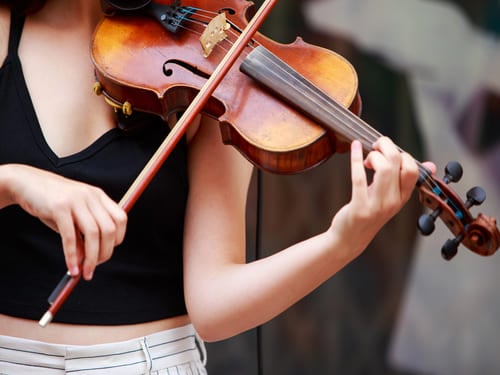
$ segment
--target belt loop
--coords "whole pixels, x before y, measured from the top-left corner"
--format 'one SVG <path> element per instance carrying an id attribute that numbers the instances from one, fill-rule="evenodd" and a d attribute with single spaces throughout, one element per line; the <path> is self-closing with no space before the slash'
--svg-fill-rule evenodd
<path id="1" fill-rule="evenodd" d="M 152 366 L 152 360 L 147 343 L 147 338 L 145 337 L 143 337 L 140 341 L 142 349 L 146 358 L 146 370 L 145 374 L 151 374 Z"/>
<path id="2" fill-rule="evenodd" d="M 195 341 L 198 349 L 200 353 L 201 359 L 203 366 L 206 366 L 207 360 L 207 353 L 206 348 L 204 342 L 196 331 L 195 332 Z"/>

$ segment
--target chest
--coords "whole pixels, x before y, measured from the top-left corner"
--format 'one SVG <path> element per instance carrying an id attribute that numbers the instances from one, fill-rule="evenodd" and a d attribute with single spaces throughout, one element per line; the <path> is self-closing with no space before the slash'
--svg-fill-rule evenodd
<path id="1" fill-rule="evenodd" d="M 70 155 L 80 151 L 92 143 L 110 129 L 115 126 L 112 111 L 104 101 L 93 93 L 94 75 L 94 69 L 90 56 L 90 39 L 88 35 L 75 33 L 68 35 L 61 35 L 57 37 L 49 31 L 38 33 L 27 23 L 19 47 L 19 56 L 21 61 L 24 79 L 43 135 L 47 143 L 55 154 L 61 157 Z"/>

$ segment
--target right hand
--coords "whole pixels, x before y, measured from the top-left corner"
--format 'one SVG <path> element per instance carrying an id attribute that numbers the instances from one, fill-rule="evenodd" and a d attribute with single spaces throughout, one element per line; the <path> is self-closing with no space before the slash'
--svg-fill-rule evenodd
<path id="1" fill-rule="evenodd" d="M 0 190 L 7 192 L 10 199 L 0 198 L 4 205 L 16 203 L 30 214 L 38 218 L 49 227 L 60 234 L 67 267 L 71 275 L 75 276 L 82 272 L 82 276 L 87 280 L 92 279 L 95 267 L 110 258 L 115 247 L 123 241 L 125 235 L 127 220 L 127 215 L 123 209 L 99 188 L 80 182 L 68 179 L 53 173 L 34 168 L 26 165 L 13 164 L 2 166 L 2 174 L 6 170 L 8 178 L 1 181 L 8 181 L 7 186 Z"/>

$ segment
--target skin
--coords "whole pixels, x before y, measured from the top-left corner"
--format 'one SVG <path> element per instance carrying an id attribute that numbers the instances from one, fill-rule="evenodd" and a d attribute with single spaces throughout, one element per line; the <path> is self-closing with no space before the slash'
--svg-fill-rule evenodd
<path id="1" fill-rule="evenodd" d="M 410 197 L 418 176 L 416 162 L 407 154 L 399 152 L 390 139 L 383 137 L 373 145 L 373 150 L 364 159 L 360 143 L 352 142 L 351 159 L 352 199 L 333 218 L 328 229 L 314 237 L 294 245 L 266 258 L 250 263 L 245 262 L 245 210 L 247 193 L 253 167 L 233 148 L 222 144 L 218 127 L 214 120 L 203 119 L 188 130 L 189 153 L 188 162 L 190 187 L 185 225 L 184 270 L 188 316 L 129 326 L 100 327 L 53 323 L 41 329 L 36 322 L 0 315 L 0 334 L 71 344 L 92 344 L 130 338 L 192 322 L 204 340 L 211 341 L 225 339 L 264 323 L 289 307 L 327 280 L 362 252 L 384 224 L 400 210 Z M 19 51 L 27 84 L 47 142 L 57 155 L 64 156 L 80 151 L 114 126 L 111 109 L 91 92 L 94 79 L 88 48 L 93 30 L 102 16 L 98 0 L 50 0 L 42 10 L 27 19 Z M 112 257 L 113 248 L 123 240 L 127 223 L 127 214 L 100 189 L 24 165 L 9 164 L 0 166 L 0 207 L 17 204 L 60 234 L 68 269 L 74 274 L 80 272 L 78 265 L 82 263 L 83 279 L 91 280 L 97 265 Z M 0 61 L 6 55 L 9 20 L 9 9 L 0 8 Z M 365 167 L 375 171 L 372 183 L 368 185 Z M 83 112 L 81 108 L 93 108 Z"/>

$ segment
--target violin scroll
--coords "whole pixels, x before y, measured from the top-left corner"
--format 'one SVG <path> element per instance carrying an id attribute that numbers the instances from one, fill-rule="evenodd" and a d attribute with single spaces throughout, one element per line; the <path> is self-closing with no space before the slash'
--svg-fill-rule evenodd
<path id="1" fill-rule="evenodd" d="M 418 221 L 418 228 L 423 235 L 429 235 L 434 231 L 435 221 L 439 216 L 455 237 L 446 241 L 441 250 L 444 259 L 451 260 L 457 253 L 458 247 L 461 243 L 470 250 L 482 256 L 488 256 L 494 254 L 500 245 L 500 233 L 495 219 L 480 213 L 475 219 L 470 212 L 469 208 L 482 204 L 486 198 L 486 192 L 480 187 L 473 187 L 467 193 L 467 198 L 465 202 L 449 187 L 449 183 L 459 181 L 462 175 L 462 168 L 458 162 L 451 162 L 446 166 L 443 180 L 434 179 L 428 171 L 422 168 L 419 183 L 420 200 L 423 205 L 433 211 L 429 214 L 423 214 Z"/>

